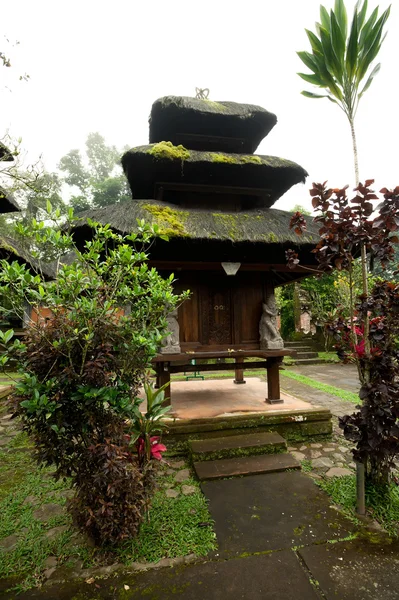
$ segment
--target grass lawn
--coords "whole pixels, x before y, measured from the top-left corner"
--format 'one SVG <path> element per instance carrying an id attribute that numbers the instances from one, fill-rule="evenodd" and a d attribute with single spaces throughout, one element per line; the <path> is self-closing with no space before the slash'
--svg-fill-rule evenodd
<path id="1" fill-rule="evenodd" d="M 311 378 L 294 372 L 287 369 L 283 370 L 285 371 L 281 371 L 281 375 L 299 382 L 310 386 L 311 387 L 335 396 L 342 399 L 358 404 L 359 402 L 359 398 L 358 394 L 333 386 L 326 384 L 320 382 Z M 284 384 L 282 381 L 282 388 Z"/>
<path id="2" fill-rule="evenodd" d="M 32 457 L 30 443 L 25 433 L 20 432 L 5 438 L 11 427 L 2 427 L 4 421 L 0 420 L 0 477 L 0 579 L 9 581 L 8 588 L 13 588 L 17 592 L 40 584 L 45 578 L 45 571 L 51 566 L 66 567 L 72 570 L 115 563 L 156 562 L 163 558 L 173 558 L 190 554 L 205 555 L 216 548 L 215 534 L 205 498 L 201 493 L 198 482 L 189 474 L 187 479 L 181 483 L 175 481 L 176 472 L 189 468 L 185 461 L 172 459 L 160 467 L 157 488 L 147 520 L 142 526 L 138 537 L 126 542 L 111 550 L 95 549 L 73 526 L 70 515 L 66 510 L 67 497 L 71 495 L 69 481 L 54 481 L 51 468 L 39 468 Z M 194 486 L 189 495 L 182 494 L 182 486 Z M 173 489 L 178 494 L 176 498 L 167 497 L 167 489 Z M 0 404 L 0 419 L 5 413 Z"/>

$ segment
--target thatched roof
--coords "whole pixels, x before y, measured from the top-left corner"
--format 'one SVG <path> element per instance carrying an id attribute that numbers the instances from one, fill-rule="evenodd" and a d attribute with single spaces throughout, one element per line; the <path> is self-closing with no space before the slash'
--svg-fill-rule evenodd
<path id="1" fill-rule="evenodd" d="M 46 279 L 54 279 L 56 275 L 55 265 L 43 262 L 38 260 L 31 255 L 28 249 L 24 247 L 21 243 L 7 236 L 0 236 L 0 259 L 4 259 L 10 262 L 16 261 L 21 264 L 26 264 L 32 271 L 36 272 L 41 271 Z"/>
<path id="2" fill-rule="evenodd" d="M 272 156 L 260 156 L 224 153 L 218 153 L 188 150 L 181 146 L 175 146 L 168 142 L 137 147 L 126 152 L 122 158 L 122 164 L 132 191 L 133 198 L 154 198 L 154 186 L 156 182 L 237 187 L 268 190 L 268 198 L 265 205 L 270 206 L 289 189 L 295 184 L 305 181 L 307 173 L 300 165 L 288 160 Z"/>
<path id="3" fill-rule="evenodd" d="M 10 162 L 14 161 L 14 158 L 10 150 L 1 142 L 0 143 L 0 161 L 5 161 Z"/>
<path id="4" fill-rule="evenodd" d="M 18 204 L 10 192 L 7 191 L 0 187 L 0 214 L 15 212 L 19 212 L 21 210 Z"/>
<path id="5" fill-rule="evenodd" d="M 263 138 L 267 135 L 277 122 L 277 116 L 258 106 L 224 101 L 216 101 L 188 97 L 166 96 L 155 101 L 152 107 L 150 119 L 150 143 L 159 142 L 163 140 L 171 141 L 176 145 L 183 143 L 187 148 L 202 149 L 227 150 L 235 152 L 253 153 Z M 195 135 L 201 136 L 196 141 Z M 213 136 L 213 140 L 207 138 Z"/>
<path id="6" fill-rule="evenodd" d="M 311 245 L 316 244 L 318 237 L 318 229 L 313 225 L 309 225 L 307 232 L 301 236 L 297 236 L 294 231 L 289 229 L 289 224 L 292 213 L 270 208 L 259 209 L 243 212 L 212 212 L 199 209 L 184 209 L 178 210 L 176 206 L 165 202 L 150 200 L 138 200 L 118 203 L 104 208 L 91 210 L 80 213 L 81 220 L 75 229 L 87 228 L 87 218 L 91 219 L 104 225 L 108 224 L 115 230 L 124 234 L 137 230 L 137 219 L 143 219 L 147 222 L 158 224 L 160 231 L 172 238 L 179 238 L 187 240 L 203 240 L 229 242 L 237 243 L 246 242 L 274 245 L 278 244 Z"/>

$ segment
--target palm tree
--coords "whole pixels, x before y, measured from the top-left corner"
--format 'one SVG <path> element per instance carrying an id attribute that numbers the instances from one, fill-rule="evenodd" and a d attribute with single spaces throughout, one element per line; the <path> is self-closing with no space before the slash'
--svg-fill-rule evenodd
<path id="1" fill-rule="evenodd" d="M 359 171 L 356 138 L 354 123 L 359 101 L 369 87 L 380 68 L 379 62 L 372 69 L 372 63 L 377 56 L 386 35 L 382 32 L 390 12 L 390 7 L 378 18 L 378 6 L 367 19 L 368 0 L 364 0 L 362 4 L 358 1 L 355 6 L 350 30 L 348 30 L 347 12 L 343 0 L 335 0 L 334 10 L 329 13 L 324 6 L 320 7 L 320 23 L 316 23 L 316 33 L 305 29 L 313 52 L 297 52 L 299 57 L 312 73 L 297 73 L 301 78 L 325 91 L 324 95 L 303 91 L 303 95 L 310 98 L 327 98 L 341 108 L 347 116 L 351 129 L 354 159 L 356 185 L 359 185 Z"/>

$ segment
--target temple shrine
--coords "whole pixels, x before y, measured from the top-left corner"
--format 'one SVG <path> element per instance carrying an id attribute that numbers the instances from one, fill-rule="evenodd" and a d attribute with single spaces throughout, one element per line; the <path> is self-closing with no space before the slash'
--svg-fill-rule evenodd
<path id="1" fill-rule="evenodd" d="M 185 97 L 168 96 L 159 99 L 151 107 L 149 144 L 133 148 L 123 155 L 122 164 L 132 192 L 132 200 L 86 213 L 89 217 L 122 233 L 135 231 L 138 219 L 156 223 L 169 240 L 157 239 L 151 248 L 150 263 L 165 275 L 175 274 L 175 291 L 191 290 L 191 298 L 168 316 L 169 335 L 154 362 L 159 385 L 168 382 L 172 373 L 195 371 L 201 362 L 201 371 L 235 369 L 235 384 L 245 383 L 243 373 L 245 369 L 266 369 L 268 378 L 266 403 L 281 403 L 279 370 L 283 357 L 292 353 L 285 349 L 277 325 L 277 312 L 274 293 L 275 287 L 306 276 L 302 268 L 288 269 L 284 252 L 289 248 L 300 248 L 301 264 L 315 264 L 311 251 L 317 238 L 311 228 L 300 238 L 289 227 L 291 213 L 272 208 L 274 203 L 295 184 L 305 182 L 307 171 L 288 159 L 254 154 L 257 148 L 278 121 L 274 114 L 258 106 Z M 79 226 L 80 235 L 87 236 L 86 225 Z M 169 401 L 173 396 L 173 384 L 167 394 Z"/>

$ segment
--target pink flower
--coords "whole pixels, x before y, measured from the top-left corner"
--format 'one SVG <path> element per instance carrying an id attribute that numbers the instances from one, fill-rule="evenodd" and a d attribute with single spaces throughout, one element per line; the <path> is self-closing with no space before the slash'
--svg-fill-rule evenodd
<path id="1" fill-rule="evenodd" d="M 156 460 L 162 460 L 162 453 L 167 450 L 166 446 L 160 443 L 159 444 L 160 436 L 154 436 L 150 438 L 150 450 L 151 454 L 150 458 L 154 458 Z M 144 438 L 140 437 L 137 441 L 137 450 L 139 455 L 144 454 L 145 450 L 145 443 Z"/>

